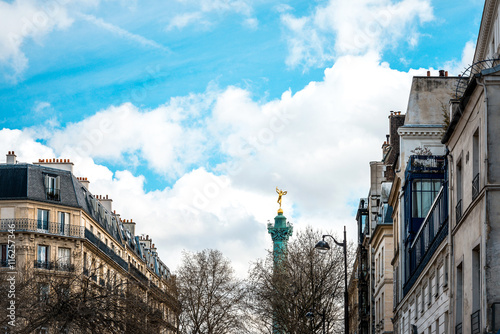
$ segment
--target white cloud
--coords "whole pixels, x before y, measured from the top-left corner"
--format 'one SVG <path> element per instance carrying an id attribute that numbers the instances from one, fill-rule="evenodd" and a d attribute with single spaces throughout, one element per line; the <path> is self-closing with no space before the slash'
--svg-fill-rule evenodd
<path id="1" fill-rule="evenodd" d="M 455 59 L 444 63 L 443 68 L 447 70 L 450 75 L 459 75 L 463 73 L 472 63 L 475 50 L 475 41 L 468 41 L 464 47 L 460 61 Z"/>
<path id="2" fill-rule="evenodd" d="M 318 5 L 311 15 L 298 18 L 287 12 L 281 15 L 282 22 L 289 31 L 286 36 L 289 47 L 288 65 L 293 67 L 301 65 L 306 68 L 313 66 L 321 66 L 327 61 L 341 55 L 356 55 L 374 51 L 379 52 L 388 46 L 392 47 L 404 38 L 411 47 L 415 47 L 418 43 L 419 34 L 415 32 L 414 27 L 433 19 L 433 11 L 429 0 L 405 0 L 395 3 L 384 0 L 357 0 L 353 1 L 329 0 L 326 5 Z"/>
<path id="3" fill-rule="evenodd" d="M 202 18 L 203 14 L 200 12 L 192 12 L 190 13 L 184 13 L 176 16 L 172 19 L 167 27 L 168 32 L 169 31 L 175 29 L 182 29 L 187 26 L 195 22 L 198 24 L 203 24 L 207 25 L 210 23 L 206 22 L 203 22 Z"/>
<path id="4" fill-rule="evenodd" d="M 293 95 L 291 91 L 284 92 L 280 98 L 266 103 L 256 102 L 247 90 L 230 86 L 224 90 L 210 89 L 203 94 L 175 98 L 153 110 L 142 110 L 130 103 L 110 107 L 78 122 L 44 135 L 48 146 L 35 142 L 37 130 L 1 130 L 0 135 L 0 149 L 21 151 L 32 160 L 40 158 L 71 158 L 75 163 L 75 175 L 88 177 L 91 181 L 91 191 L 102 195 L 109 194 L 114 201 L 114 208 L 126 219 L 137 221 L 137 232 L 152 235 L 163 260 L 174 269 L 178 263 L 181 249 L 218 248 L 231 258 L 240 275 L 244 275 L 250 261 L 265 254 L 272 244 L 266 228 L 267 220 L 273 220 L 277 210 L 275 186 L 289 191 L 283 202 L 285 214 L 298 230 L 308 225 L 325 230 L 340 230 L 347 224 L 349 238 L 353 238 L 356 232 L 351 203 L 366 195 L 369 172 L 369 161 L 381 158 L 380 146 L 388 130 L 388 110 L 404 110 L 413 73 L 394 71 L 373 52 L 362 56 L 341 56 L 333 67 L 326 69 L 323 81 L 311 83 Z M 160 174 L 172 178 L 172 187 L 150 191 L 145 190 L 146 177 L 136 174 L 127 159 L 132 158 Z M 96 158 L 120 167 L 121 171 L 113 173 L 106 167 L 95 163 Z"/>
<path id="5" fill-rule="evenodd" d="M 164 51 L 171 52 L 168 48 L 152 40 L 146 38 L 140 35 L 134 34 L 128 31 L 110 23 L 106 22 L 100 18 L 90 15 L 79 13 L 78 16 L 91 23 L 121 37 L 132 41 L 144 46 L 152 47 Z"/>
<path id="6" fill-rule="evenodd" d="M 68 15 L 66 7 L 55 1 L 46 3 L 34 0 L 16 0 L 12 2 L 0 1 L 0 63 L 9 68 L 6 77 L 14 82 L 19 78 L 28 65 L 28 60 L 22 50 L 22 46 L 26 39 L 31 39 L 40 44 L 43 37 L 54 29 L 63 29 L 71 25 L 72 20 Z"/>
<path id="7" fill-rule="evenodd" d="M 245 17 L 243 25 L 251 29 L 255 29 L 258 24 L 258 20 L 252 16 L 253 12 L 253 9 L 249 1 L 245 0 L 177 0 L 177 2 L 181 4 L 186 8 L 186 12 L 176 15 L 170 19 L 170 23 L 167 25 L 166 30 L 170 31 L 174 29 L 182 29 L 191 25 L 196 25 L 196 27 L 203 27 L 205 28 L 211 26 L 217 18 L 214 15 L 220 16 L 220 14 L 231 13 L 239 14 Z"/>

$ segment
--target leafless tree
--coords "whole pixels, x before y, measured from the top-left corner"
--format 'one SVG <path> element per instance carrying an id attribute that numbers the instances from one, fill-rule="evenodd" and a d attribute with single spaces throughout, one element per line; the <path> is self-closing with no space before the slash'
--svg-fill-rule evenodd
<path id="1" fill-rule="evenodd" d="M 163 317 L 161 311 L 152 301 L 141 284 L 130 277 L 113 274 L 103 277 L 103 271 L 100 265 L 92 265 L 90 269 L 83 270 L 73 269 L 65 271 L 53 270 L 49 268 L 42 270 L 18 270 L 16 277 L 16 316 L 15 327 L 9 326 L 5 319 L 0 319 L 0 328 L 6 327 L 13 333 L 28 333 L 45 328 L 51 332 L 64 333 L 159 333 L 170 325 Z M 5 277 L 1 277 L 0 290 L 5 290 Z M 5 299 L 1 297 L 0 305 L 4 310 Z"/>
<path id="2" fill-rule="evenodd" d="M 205 250 L 197 253 L 184 253 L 182 264 L 177 273 L 177 284 L 181 308 L 180 323 L 180 332 L 188 334 L 212 334 L 247 333 L 244 324 L 245 290 L 241 280 L 237 279 L 229 260 L 223 257 L 222 252 L 215 250 Z"/>
<path id="3" fill-rule="evenodd" d="M 308 227 L 289 241 L 287 251 L 277 265 L 273 262 L 273 255 L 271 251 L 265 260 L 260 260 L 253 264 L 250 271 L 249 286 L 252 302 L 250 306 L 252 311 L 255 331 L 261 333 L 272 333 L 274 328 L 280 332 L 293 334 L 316 333 L 322 333 L 323 324 L 327 333 L 340 333 L 343 329 L 344 285 L 344 265 L 343 248 L 332 246 L 332 250 L 323 255 L 314 250 L 314 246 L 321 238 L 321 233 Z M 352 262 L 353 257 L 352 252 L 353 247 L 348 247 L 348 263 Z"/>

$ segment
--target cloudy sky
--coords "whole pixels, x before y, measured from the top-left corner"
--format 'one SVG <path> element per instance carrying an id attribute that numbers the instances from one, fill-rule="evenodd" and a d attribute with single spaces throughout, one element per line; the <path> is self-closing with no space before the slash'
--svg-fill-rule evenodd
<path id="1" fill-rule="evenodd" d="M 137 232 L 152 236 L 163 260 L 175 272 L 182 250 L 218 249 L 231 259 L 239 274 L 244 275 L 250 263 L 273 246 L 265 225 L 277 215 L 276 186 L 289 192 L 283 199 L 283 210 L 296 231 L 309 226 L 340 233 L 346 224 L 350 240 L 355 238 L 355 209 L 359 199 L 368 193 L 369 162 L 381 158 L 381 145 L 387 132 L 389 110 L 405 110 L 412 76 L 442 69 L 458 75 L 472 59 L 484 0 L 305 0 L 172 0 L 168 1 L 134 0 L 0 0 L 0 153 L 14 150 L 21 161 L 32 162 L 42 158 L 70 158 L 75 164 L 75 175 L 89 178 L 92 193 L 111 196 L 114 208 L 123 218 L 137 220 Z"/>

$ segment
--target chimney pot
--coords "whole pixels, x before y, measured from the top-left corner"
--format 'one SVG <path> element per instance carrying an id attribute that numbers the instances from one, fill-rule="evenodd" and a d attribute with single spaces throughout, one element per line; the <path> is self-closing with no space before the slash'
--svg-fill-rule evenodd
<path id="1" fill-rule="evenodd" d="M 430 77 L 431 75 L 431 71 L 427 71 L 427 77 Z"/>
<path id="2" fill-rule="evenodd" d="M 439 75 L 440 77 L 444 77 L 445 75 L 445 71 L 443 70 L 439 70 Z"/>
<path id="3" fill-rule="evenodd" d="M 448 77 L 448 71 L 445 71 L 445 77 Z"/>

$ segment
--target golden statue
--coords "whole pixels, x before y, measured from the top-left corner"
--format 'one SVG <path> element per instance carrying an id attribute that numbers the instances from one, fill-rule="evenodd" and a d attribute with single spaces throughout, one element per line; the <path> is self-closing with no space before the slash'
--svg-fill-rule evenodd
<path id="1" fill-rule="evenodd" d="M 278 189 L 278 187 L 276 187 L 276 191 L 279 196 L 277 202 L 280 206 L 280 207 L 278 211 L 279 212 L 281 211 L 282 212 L 281 208 L 282 200 L 282 196 L 283 196 L 287 194 L 287 191 L 283 191 Z"/>

